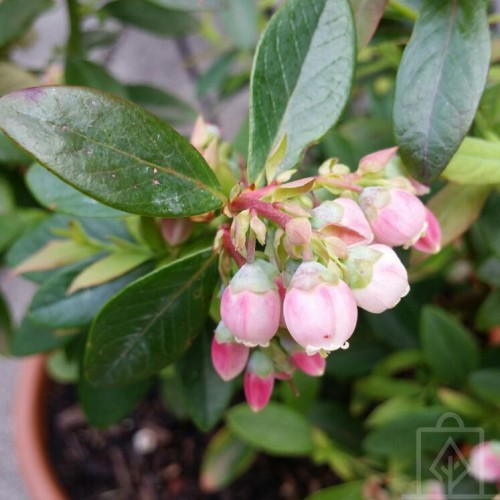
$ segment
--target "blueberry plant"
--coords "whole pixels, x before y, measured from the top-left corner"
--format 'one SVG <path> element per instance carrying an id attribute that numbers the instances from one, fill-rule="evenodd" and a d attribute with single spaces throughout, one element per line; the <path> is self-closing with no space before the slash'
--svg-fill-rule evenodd
<path id="1" fill-rule="evenodd" d="M 9 244 L 7 263 L 40 285 L 20 328 L 9 339 L 9 351 L 17 356 L 56 350 L 50 359 L 56 372 L 73 367 L 82 405 L 91 423 L 106 426 L 128 414 L 159 377 L 165 401 L 179 417 L 189 416 L 203 430 L 211 430 L 225 414 L 226 425 L 218 431 L 206 455 L 201 481 L 208 490 L 223 486 L 252 462 L 256 449 L 274 454 L 305 455 L 330 466 L 346 483 L 310 498 L 385 498 L 414 490 L 415 431 L 433 425 L 448 409 L 485 428 L 490 440 L 500 438 L 498 339 L 484 335 L 498 325 L 500 250 L 498 238 L 500 175 L 498 109 L 500 93 L 495 55 L 490 55 L 489 3 L 481 0 L 366 1 L 360 0 L 288 0 L 278 9 L 269 1 L 261 12 L 274 11 L 259 40 L 251 69 L 249 114 L 247 147 L 226 142 L 218 127 L 199 117 L 188 140 L 165 122 L 171 114 L 158 116 L 138 105 L 154 102 L 155 92 L 138 86 L 126 90 L 84 58 L 76 2 L 68 1 L 71 24 L 64 81 L 84 86 L 53 85 L 22 88 L 0 98 L 0 129 L 20 148 L 21 164 L 33 161 L 26 174 L 27 187 L 41 205 L 54 212 Z M 216 2 L 115 1 L 103 6 L 103 13 L 156 32 L 182 35 L 199 21 L 185 10 L 235 8 Z M 235 41 L 201 80 L 200 94 L 246 85 L 246 78 L 228 74 L 236 58 L 247 62 L 256 36 L 233 30 Z M 472 453 L 474 477 L 491 482 L 500 479 L 496 465 L 483 476 L 477 460 L 499 461 L 496 443 Z M 444 486 L 429 480 L 422 498 L 444 498 Z M 246 403 L 229 406 L 242 381 Z M 142 6 L 159 15 L 141 17 Z M 425 450 L 431 456 L 443 443 Z"/>

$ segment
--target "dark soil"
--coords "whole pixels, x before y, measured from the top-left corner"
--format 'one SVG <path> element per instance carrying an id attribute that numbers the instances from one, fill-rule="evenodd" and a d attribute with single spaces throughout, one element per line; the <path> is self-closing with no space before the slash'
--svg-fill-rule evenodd
<path id="1" fill-rule="evenodd" d="M 192 424 L 178 421 L 166 411 L 158 397 L 154 394 L 138 406 L 131 416 L 120 423 L 104 430 L 89 427 L 77 403 L 74 387 L 54 384 L 49 399 L 49 445 L 51 457 L 60 480 L 71 500 L 155 500 L 164 499 L 187 500 L 195 499 L 218 500 L 298 500 L 319 489 L 336 484 L 338 480 L 329 468 L 317 466 L 307 459 L 286 459 L 260 455 L 251 468 L 231 485 L 219 493 L 210 495 L 200 491 L 198 484 L 201 461 L 205 448 L 211 436 L 200 433 Z M 148 453 L 139 453 L 133 443 L 137 432 L 146 429 L 147 437 L 154 438 L 147 443 L 155 450 Z"/>

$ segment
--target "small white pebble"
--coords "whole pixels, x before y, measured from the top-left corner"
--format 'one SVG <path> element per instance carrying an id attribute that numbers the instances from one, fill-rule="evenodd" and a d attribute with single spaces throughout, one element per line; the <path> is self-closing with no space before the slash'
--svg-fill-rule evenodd
<path id="1" fill-rule="evenodd" d="M 150 454 L 156 450 L 158 446 L 158 437 L 157 433 L 153 430 L 148 428 L 142 428 L 135 433 L 132 440 L 133 449 L 137 454 L 142 455 Z"/>

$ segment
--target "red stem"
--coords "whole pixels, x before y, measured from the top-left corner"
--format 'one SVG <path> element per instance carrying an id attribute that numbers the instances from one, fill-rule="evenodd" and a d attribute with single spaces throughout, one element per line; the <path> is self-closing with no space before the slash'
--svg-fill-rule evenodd
<path id="1" fill-rule="evenodd" d="M 262 216 L 284 228 L 287 223 L 293 218 L 286 214 L 274 206 L 273 203 L 266 202 L 243 195 L 238 197 L 231 202 L 230 209 L 239 212 L 248 209 L 252 209 L 261 216 Z"/>
<path id="2" fill-rule="evenodd" d="M 222 240 L 224 248 L 228 251 L 233 259 L 240 268 L 246 263 L 246 259 L 238 252 L 233 243 L 231 239 L 230 234 L 229 228 L 224 228 L 223 236 Z"/>
<path id="3" fill-rule="evenodd" d="M 329 185 L 333 187 L 338 187 L 344 189 L 351 190 L 357 192 L 362 192 L 363 190 L 364 189 L 360 186 L 347 182 L 331 178 L 325 177 L 321 177 L 318 179 L 322 184 L 326 184 Z"/>

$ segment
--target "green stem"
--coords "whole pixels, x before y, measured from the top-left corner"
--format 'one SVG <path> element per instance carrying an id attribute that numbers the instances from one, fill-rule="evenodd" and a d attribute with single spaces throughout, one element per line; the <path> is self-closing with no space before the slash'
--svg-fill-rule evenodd
<path id="1" fill-rule="evenodd" d="M 415 22 L 418 16 L 418 14 L 414 10 L 402 4 L 396 0 L 389 0 L 389 7 L 390 7 L 397 13 L 409 20 Z"/>
<path id="2" fill-rule="evenodd" d="M 70 33 L 67 45 L 67 56 L 79 57 L 83 55 L 83 50 L 81 42 L 80 10 L 80 6 L 77 0 L 66 0 L 70 29 Z"/>

